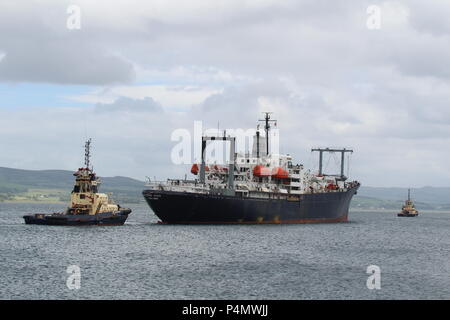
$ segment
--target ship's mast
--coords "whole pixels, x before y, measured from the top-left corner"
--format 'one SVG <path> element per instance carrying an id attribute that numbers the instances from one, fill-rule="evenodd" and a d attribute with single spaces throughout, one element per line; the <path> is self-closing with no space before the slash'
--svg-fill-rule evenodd
<path id="1" fill-rule="evenodd" d="M 353 153 L 353 150 L 344 148 L 342 149 L 319 148 L 315 148 L 311 149 L 312 152 L 316 151 L 319 152 L 319 175 L 323 175 L 323 152 L 332 153 L 336 152 L 341 153 L 341 166 L 340 179 L 345 181 L 346 179 L 345 174 L 344 176 L 344 171 L 345 153 Z"/>
<path id="2" fill-rule="evenodd" d="M 410 189 L 408 189 L 408 201 L 410 201 Z"/>
<path id="3" fill-rule="evenodd" d="M 256 154 L 258 163 L 259 165 L 260 151 L 260 147 L 259 143 L 260 139 L 259 124 L 258 123 L 256 134 Z"/>
<path id="4" fill-rule="evenodd" d="M 86 141 L 85 146 L 85 166 L 89 171 L 90 167 L 90 152 L 91 138 L 90 138 Z"/>
<path id="5" fill-rule="evenodd" d="M 273 112 L 262 112 L 265 114 L 265 118 L 258 121 L 263 121 L 265 122 L 265 126 L 266 138 L 266 155 L 270 154 L 269 153 L 269 138 L 270 122 L 276 122 L 276 120 L 271 120 L 270 115 Z M 258 142 L 258 149 L 259 147 L 259 140 Z"/>
<path id="6" fill-rule="evenodd" d="M 200 182 L 205 184 L 205 165 L 206 167 L 205 153 L 207 141 L 230 141 L 230 156 L 228 172 L 228 189 L 234 190 L 234 181 L 235 159 L 235 155 L 236 149 L 235 151 L 236 137 L 225 136 L 226 132 L 224 132 L 224 137 L 212 137 L 202 136 L 201 164 L 200 171 Z"/>

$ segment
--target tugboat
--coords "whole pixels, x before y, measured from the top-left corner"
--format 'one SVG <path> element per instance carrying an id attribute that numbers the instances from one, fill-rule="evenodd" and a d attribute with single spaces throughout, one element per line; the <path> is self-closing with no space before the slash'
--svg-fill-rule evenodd
<path id="1" fill-rule="evenodd" d="M 416 209 L 413 202 L 410 197 L 410 189 L 408 189 L 408 198 L 405 202 L 405 204 L 402 208 L 402 211 L 396 215 L 399 217 L 414 217 L 418 216 L 419 212 Z"/>
<path id="2" fill-rule="evenodd" d="M 350 202 L 360 185 L 358 181 L 348 181 L 344 173 L 344 155 L 353 150 L 347 149 L 318 148 L 310 150 L 319 152 L 319 172 L 313 172 L 304 168 L 302 164 L 293 164 L 292 157 L 288 154 L 269 153 L 269 131 L 272 120 L 269 113 L 265 113 L 264 125 L 265 137 L 260 134 L 259 125 L 255 133 L 252 153 L 237 153 L 235 149 L 236 137 L 228 136 L 202 136 L 201 163 L 192 165 L 191 173 L 200 177 L 192 180 L 169 179 L 165 182 L 149 181 L 143 195 L 151 209 L 160 219 L 159 223 L 168 224 L 277 224 L 300 223 L 334 223 L 347 221 Z M 207 164 L 205 158 L 206 143 L 211 141 L 216 142 L 221 141 L 230 145 L 230 157 L 228 166 L 220 166 L 214 163 Z M 323 153 L 341 153 L 341 175 L 324 175 L 322 168 Z"/>
<path id="3" fill-rule="evenodd" d="M 69 226 L 84 226 L 89 225 L 114 226 L 123 225 L 132 209 L 125 209 L 114 203 L 109 199 L 107 194 L 98 193 L 98 187 L 101 183 L 90 165 L 90 150 L 91 138 L 85 143 L 85 167 L 79 169 L 73 174 L 76 178 L 74 187 L 71 193 L 71 201 L 70 205 L 65 212 L 60 212 L 49 214 L 40 213 L 23 216 L 26 224 L 54 225 Z"/>

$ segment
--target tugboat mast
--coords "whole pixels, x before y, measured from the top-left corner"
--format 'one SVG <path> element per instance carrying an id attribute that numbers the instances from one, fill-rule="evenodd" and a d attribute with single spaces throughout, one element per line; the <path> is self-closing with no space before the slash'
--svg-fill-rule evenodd
<path id="1" fill-rule="evenodd" d="M 265 115 L 265 119 L 261 120 L 257 120 L 259 121 L 263 121 L 265 122 L 265 126 L 266 138 L 266 155 L 270 154 L 269 153 L 269 138 L 270 122 L 276 122 L 276 120 L 271 120 L 270 115 L 273 112 L 263 112 Z M 259 148 L 259 140 L 258 142 L 258 150 Z M 259 156 L 259 151 L 258 154 Z"/>
<path id="2" fill-rule="evenodd" d="M 91 138 L 90 138 L 86 141 L 85 146 L 85 166 L 89 171 L 90 167 L 90 150 Z"/>

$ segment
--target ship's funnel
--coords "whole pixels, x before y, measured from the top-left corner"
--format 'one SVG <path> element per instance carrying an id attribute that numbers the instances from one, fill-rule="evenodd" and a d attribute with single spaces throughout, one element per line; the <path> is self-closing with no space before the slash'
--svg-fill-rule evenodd
<path id="1" fill-rule="evenodd" d="M 266 147 L 266 139 L 268 139 L 264 136 L 259 135 L 255 135 L 253 138 L 253 144 L 252 153 L 252 157 L 256 158 L 257 157 L 267 156 Z M 259 149 L 258 147 L 259 145 Z"/>

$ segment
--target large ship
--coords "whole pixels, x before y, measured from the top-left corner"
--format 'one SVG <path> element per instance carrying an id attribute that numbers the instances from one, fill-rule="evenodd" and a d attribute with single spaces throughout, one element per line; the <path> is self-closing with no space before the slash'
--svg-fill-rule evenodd
<path id="1" fill-rule="evenodd" d="M 74 173 L 75 179 L 74 187 L 71 193 L 71 199 L 70 206 L 63 212 L 58 212 L 49 214 L 37 213 L 23 216 L 26 224 L 55 225 L 73 226 L 100 225 L 104 226 L 109 225 L 123 225 L 131 211 L 131 209 L 122 208 L 118 205 L 113 203 L 106 194 L 97 192 L 100 182 L 90 165 L 90 148 L 91 140 L 89 139 L 85 145 L 85 167 L 79 169 Z"/>
<path id="2" fill-rule="evenodd" d="M 255 134 L 252 153 L 243 154 L 235 152 L 236 137 L 226 136 L 202 136 L 201 163 L 192 165 L 191 173 L 199 177 L 193 180 L 181 179 L 169 179 L 165 182 L 149 181 L 143 195 L 152 210 L 160 219 L 159 223 L 172 224 L 270 224 L 305 223 L 331 223 L 347 221 L 350 202 L 360 185 L 357 181 L 348 181 L 344 173 L 344 155 L 353 150 L 347 149 L 318 148 L 311 151 L 319 151 L 319 171 L 314 173 L 300 164 L 293 164 L 291 155 L 269 153 L 269 133 L 272 121 L 270 113 L 265 113 L 264 126 L 266 136 L 262 136 L 258 125 Z M 205 150 L 208 141 L 227 141 L 230 146 L 230 159 L 227 167 L 206 163 Z M 336 152 L 341 153 L 341 175 L 327 175 L 323 173 L 323 153 Z"/>

